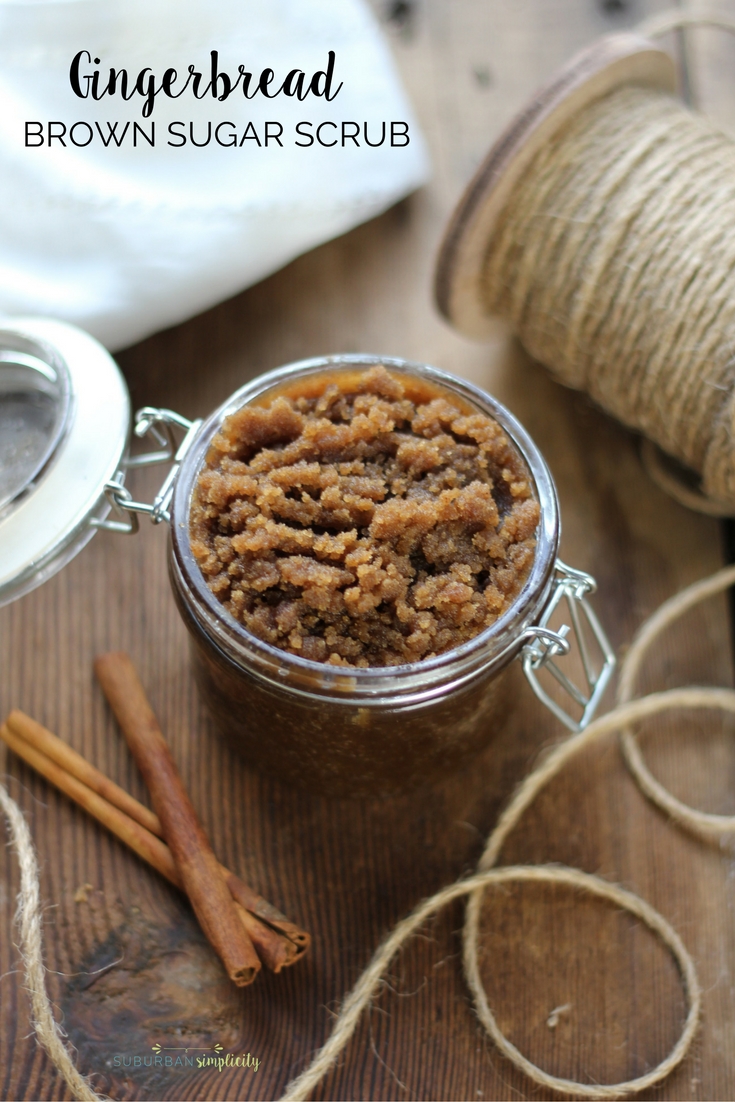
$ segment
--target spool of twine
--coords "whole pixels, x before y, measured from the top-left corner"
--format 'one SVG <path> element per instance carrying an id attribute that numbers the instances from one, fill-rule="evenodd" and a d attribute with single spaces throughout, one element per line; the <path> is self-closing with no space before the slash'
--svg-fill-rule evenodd
<path id="1" fill-rule="evenodd" d="M 632 81 L 584 103 L 543 142 L 513 187 L 485 242 L 473 290 L 487 315 L 498 315 L 510 321 L 526 349 L 567 385 L 587 392 L 598 404 L 701 476 L 701 492 L 709 501 L 705 511 L 735 513 L 735 142 L 668 93 Z"/>

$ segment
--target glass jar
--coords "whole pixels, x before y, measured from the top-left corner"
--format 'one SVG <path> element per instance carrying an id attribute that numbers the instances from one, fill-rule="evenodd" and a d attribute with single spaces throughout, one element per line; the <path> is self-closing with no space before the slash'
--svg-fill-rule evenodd
<path id="1" fill-rule="evenodd" d="M 532 639 L 544 638 L 537 627 L 558 586 L 557 557 L 560 529 L 557 497 L 549 469 L 529 435 L 503 406 L 476 387 L 428 365 L 381 357 L 350 355 L 305 361 L 262 375 L 235 393 L 202 424 L 178 471 L 171 502 L 170 578 L 178 606 L 192 637 L 194 666 L 201 691 L 220 729 L 256 768 L 327 794 L 372 796 L 397 792 L 435 781 L 465 763 L 491 740 L 509 705 L 509 666 Z M 226 417 L 241 407 L 289 385 L 289 393 L 294 394 L 293 382 L 384 364 L 393 374 L 418 378 L 497 420 L 523 457 L 541 509 L 535 557 L 521 594 L 493 625 L 455 649 L 416 664 L 344 670 L 304 659 L 268 644 L 250 633 L 227 612 L 208 586 L 190 546 L 188 521 L 193 489 L 212 440 Z"/>
<path id="2" fill-rule="evenodd" d="M 547 465 L 528 434 L 502 405 L 473 385 L 427 365 L 382 357 L 349 355 L 304 361 L 260 376 L 234 394 L 204 422 L 191 422 L 172 411 L 146 408 L 135 416 L 135 435 L 152 437 L 157 447 L 150 453 L 129 457 L 130 411 L 127 389 L 114 361 L 91 336 L 63 323 L 41 319 L 15 319 L 0 328 L 0 417 L 15 425 L 6 465 L 12 476 L 0 505 L 0 604 L 21 597 L 65 565 L 99 528 L 133 534 L 143 513 L 155 523 L 170 523 L 169 564 L 174 596 L 191 635 L 194 665 L 202 693 L 220 728 L 253 765 L 282 779 L 335 795 L 375 795 L 401 791 L 440 778 L 468 760 L 490 741 L 511 701 L 509 681 L 517 657 L 534 691 L 570 730 L 580 730 L 590 721 L 612 672 L 615 658 L 586 598 L 594 587 L 593 579 L 558 562 L 560 526 L 556 492 Z M 421 662 L 399 666 L 346 669 L 305 660 L 261 641 L 240 625 L 210 591 L 189 546 L 189 518 L 192 493 L 212 438 L 228 414 L 278 389 L 323 374 L 360 371 L 379 364 L 496 419 L 524 459 L 540 508 L 535 557 L 519 596 L 493 625 L 454 649 Z M 129 468 L 164 462 L 172 465 L 153 504 L 134 501 L 124 482 Z M 563 600 L 567 602 L 572 634 L 577 640 L 587 683 L 581 691 L 555 662 L 570 650 L 569 626 L 553 631 L 548 624 Z M 545 665 L 577 707 L 575 717 L 543 688 L 537 673 Z M 596 643 L 597 656 L 591 659 L 585 636 Z"/>

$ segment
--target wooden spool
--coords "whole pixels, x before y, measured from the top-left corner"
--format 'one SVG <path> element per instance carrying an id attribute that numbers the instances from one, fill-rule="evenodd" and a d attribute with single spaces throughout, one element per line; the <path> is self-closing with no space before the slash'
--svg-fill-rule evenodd
<path id="1" fill-rule="evenodd" d="M 638 35 L 626 33 L 607 36 L 597 40 L 580 52 L 546 85 L 538 91 L 495 143 L 468 186 L 450 220 L 440 249 L 435 272 L 435 297 L 441 313 L 466 336 L 482 340 L 492 332 L 492 318 L 485 303 L 483 280 L 485 260 L 496 224 L 517 182 L 528 169 L 536 153 L 546 144 L 552 142 L 561 127 L 591 103 L 625 85 L 637 85 L 673 93 L 677 91 L 676 67 L 670 55 Z"/>

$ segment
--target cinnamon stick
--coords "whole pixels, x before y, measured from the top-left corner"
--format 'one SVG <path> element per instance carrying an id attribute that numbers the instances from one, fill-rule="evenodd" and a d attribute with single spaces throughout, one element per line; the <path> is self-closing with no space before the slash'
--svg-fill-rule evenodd
<path id="1" fill-rule="evenodd" d="M 114 806 L 21 737 L 6 722 L 0 729 L 0 736 L 12 751 L 99 821 L 142 858 L 179 888 L 183 886 L 170 849 L 161 840 L 122 811 Z"/>
<path id="2" fill-rule="evenodd" d="M 160 821 L 156 815 L 110 779 L 61 739 L 20 710 L 16 709 L 7 717 L 5 730 L 17 739 L 6 738 L 1 728 L 0 734 L 16 753 L 82 807 L 179 888 L 182 884 L 172 857 L 165 843 L 158 847 L 147 836 L 149 832 L 159 838 L 163 837 Z M 275 973 L 297 961 L 311 945 L 309 936 L 222 864 L 218 867 L 238 907 L 239 916 L 249 933 L 262 962 Z M 38 752 L 34 755 L 25 754 L 17 742 L 18 737 Z M 68 784 L 65 773 L 83 783 L 84 789 Z M 87 788 L 103 798 L 103 805 L 90 800 Z M 124 813 L 123 820 L 113 814 L 115 807 Z M 134 829 L 134 823 L 144 828 L 144 835 Z M 60 775 L 54 764 L 63 770 Z M 249 914 L 240 913 L 241 907 Z"/>
<path id="3" fill-rule="evenodd" d="M 109 830 L 178 888 L 184 890 L 180 875 L 168 846 L 138 822 L 95 793 L 73 775 L 18 734 L 17 728 L 9 726 L 11 717 L 17 722 L 16 711 L 0 729 L 0 736 L 13 751 Z M 306 950 L 310 942 L 308 935 L 294 927 L 303 940 L 301 944 L 290 939 L 284 934 L 250 912 L 237 898 L 236 885 L 246 888 L 245 899 L 252 890 L 220 864 L 220 871 L 225 881 L 232 881 L 235 886 L 230 888 L 239 918 L 251 938 L 259 957 L 274 974 L 295 963 Z M 147 812 L 132 796 L 129 800 Z M 52 739 L 57 738 L 43 728 L 44 732 Z M 284 920 L 286 927 L 293 925 Z M 262 900 L 266 908 L 271 906 Z"/>
<path id="4" fill-rule="evenodd" d="M 311 945 L 311 936 L 289 920 L 276 908 L 260 896 L 245 882 L 221 865 L 220 867 L 232 896 L 246 911 L 282 935 L 293 947 L 293 951 L 289 950 L 288 960 L 284 960 L 284 965 L 294 963 Z"/>
<path id="5" fill-rule="evenodd" d="M 113 805 L 134 819 L 149 831 L 159 837 L 163 837 L 160 821 L 156 815 L 90 763 L 64 741 L 19 709 L 14 709 L 7 717 L 6 724 L 18 735 Z"/>
<path id="6" fill-rule="evenodd" d="M 231 979 L 240 986 L 251 983 L 261 966 L 250 936 L 239 918 L 229 891 L 220 874 L 218 862 L 208 842 L 130 659 L 124 653 L 111 653 L 97 657 L 94 664 L 97 677 L 116 716 L 148 788 L 155 809 L 187 894 L 204 932 L 220 957 Z"/>

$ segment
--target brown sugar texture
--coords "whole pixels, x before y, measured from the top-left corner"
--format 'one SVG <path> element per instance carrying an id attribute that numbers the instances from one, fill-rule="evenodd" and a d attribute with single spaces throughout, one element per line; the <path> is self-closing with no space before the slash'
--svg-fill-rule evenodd
<path id="1" fill-rule="evenodd" d="M 491 625 L 518 596 L 533 561 L 539 509 L 523 459 L 493 418 L 468 408 L 437 384 L 412 384 L 380 366 L 342 378 L 335 372 L 314 392 L 313 378 L 297 394 L 282 394 L 263 406 L 247 405 L 228 417 L 213 440 L 195 488 L 190 517 L 191 547 L 209 586 L 232 616 L 257 638 L 305 659 L 340 666 L 388 666 L 417 662 L 457 647 Z"/>

